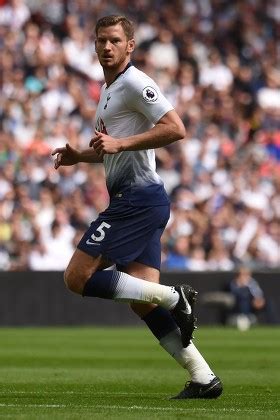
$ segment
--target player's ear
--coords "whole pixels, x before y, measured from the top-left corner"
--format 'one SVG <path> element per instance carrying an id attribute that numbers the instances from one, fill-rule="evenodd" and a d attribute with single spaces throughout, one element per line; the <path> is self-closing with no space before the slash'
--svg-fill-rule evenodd
<path id="1" fill-rule="evenodd" d="M 128 41 L 128 52 L 131 53 L 134 51 L 135 47 L 135 40 L 133 39 L 129 40 Z"/>

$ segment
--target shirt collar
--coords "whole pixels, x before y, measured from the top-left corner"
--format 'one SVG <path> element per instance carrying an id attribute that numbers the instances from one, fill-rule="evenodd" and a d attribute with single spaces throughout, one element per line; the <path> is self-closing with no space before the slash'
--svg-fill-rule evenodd
<path id="1" fill-rule="evenodd" d="M 124 69 L 124 70 L 118 73 L 113 81 L 109 86 L 111 86 L 111 84 L 112 84 L 123 74 L 128 70 L 128 68 L 132 66 L 132 64 L 133 63 L 129 62 L 128 63 Z M 106 87 L 107 89 L 107 86 Z"/>

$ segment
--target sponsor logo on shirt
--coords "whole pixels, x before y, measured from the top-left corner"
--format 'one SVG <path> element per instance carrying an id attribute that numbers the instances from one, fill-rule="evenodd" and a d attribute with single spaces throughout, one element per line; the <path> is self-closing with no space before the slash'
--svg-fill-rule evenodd
<path id="1" fill-rule="evenodd" d="M 155 88 L 151 87 L 152 86 L 148 86 L 144 88 L 142 94 L 143 97 L 146 102 L 155 102 L 158 98 L 158 94 Z"/>
<path id="2" fill-rule="evenodd" d="M 96 120 L 95 129 L 98 131 L 104 134 L 108 134 L 106 128 L 106 127 L 103 120 L 99 117 L 97 121 Z"/>

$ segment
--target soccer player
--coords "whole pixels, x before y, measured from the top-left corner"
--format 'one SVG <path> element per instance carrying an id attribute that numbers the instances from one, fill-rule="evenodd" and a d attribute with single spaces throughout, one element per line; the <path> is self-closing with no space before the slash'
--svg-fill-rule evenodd
<path id="1" fill-rule="evenodd" d="M 126 17 L 114 15 L 100 18 L 95 27 L 96 38 L 95 45 L 97 55 L 104 72 L 105 82 L 96 112 L 94 136 L 91 140 L 89 149 L 81 151 L 72 148 L 69 144 L 52 152 L 56 156 L 54 165 L 56 169 L 63 165 L 71 165 L 81 162 L 95 163 L 103 162 L 106 174 L 106 182 L 110 197 L 109 206 L 90 226 L 79 243 L 65 272 L 65 283 L 70 290 L 84 296 L 96 297 L 130 303 L 131 308 L 144 320 L 163 348 L 184 368 L 190 373 L 191 380 L 175 398 L 217 398 L 222 392 L 222 385 L 220 380 L 212 371 L 191 340 L 195 324 L 193 309 L 196 293 L 188 284 L 172 287 L 159 284 L 160 268 L 160 238 L 169 217 L 169 201 L 162 182 L 155 170 L 155 159 L 154 148 L 165 146 L 184 137 L 185 133 L 184 125 L 174 109 L 162 94 L 153 80 L 133 66 L 130 60 L 135 46 L 133 25 Z M 112 264 L 116 264 L 116 270 L 103 270 Z"/>

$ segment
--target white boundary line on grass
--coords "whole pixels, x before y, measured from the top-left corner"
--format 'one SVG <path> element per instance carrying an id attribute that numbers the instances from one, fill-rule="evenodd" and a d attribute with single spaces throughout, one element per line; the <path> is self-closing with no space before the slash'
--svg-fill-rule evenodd
<path id="1" fill-rule="evenodd" d="M 39 394 L 57 395 L 61 394 L 62 395 L 86 395 L 92 391 L 85 391 L 87 392 L 79 391 L 61 391 L 57 390 L 53 391 L 44 391 L 46 390 L 38 391 L 32 391 L 10 390 L 0 390 L 0 396 L 9 394 L 20 395 L 41 395 Z M 168 397 L 167 393 L 151 393 L 149 392 L 145 393 L 133 392 L 129 392 L 99 391 L 97 392 L 93 390 L 95 396 L 98 395 L 115 395 L 132 396 L 136 395 L 147 396 L 164 396 Z M 263 396 L 263 393 L 226 393 L 227 396 L 243 396 L 252 397 Z M 275 393 L 276 394 L 269 394 L 270 397 L 275 397 L 279 398 L 279 395 Z"/>
<path id="2" fill-rule="evenodd" d="M 77 405 L 55 404 L 22 404 L 0 403 L 0 407 L 19 408 L 74 408 L 105 409 L 109 409 L 134 410 L 157 411 L 167 411 L 192 412 L 196 412 L 194 411 L 203 412 L 240 412 L 261 413 L 268 410 L 252 409 L 245 409 L 223 408 L 191 408 L 169 407 L 160 407 L 134 406 L 106 405 Z M 270 413 L 279 413 L 279 410 L 269 410 Z"/>
<path id="3" fill-rule="evenodd" d="M 62 404 L 20 404 L 4 403 L 0 403 L 0 407 L 4 407 L 21 408 L 66 408 L 67 406 L 68 405 Z"/>

